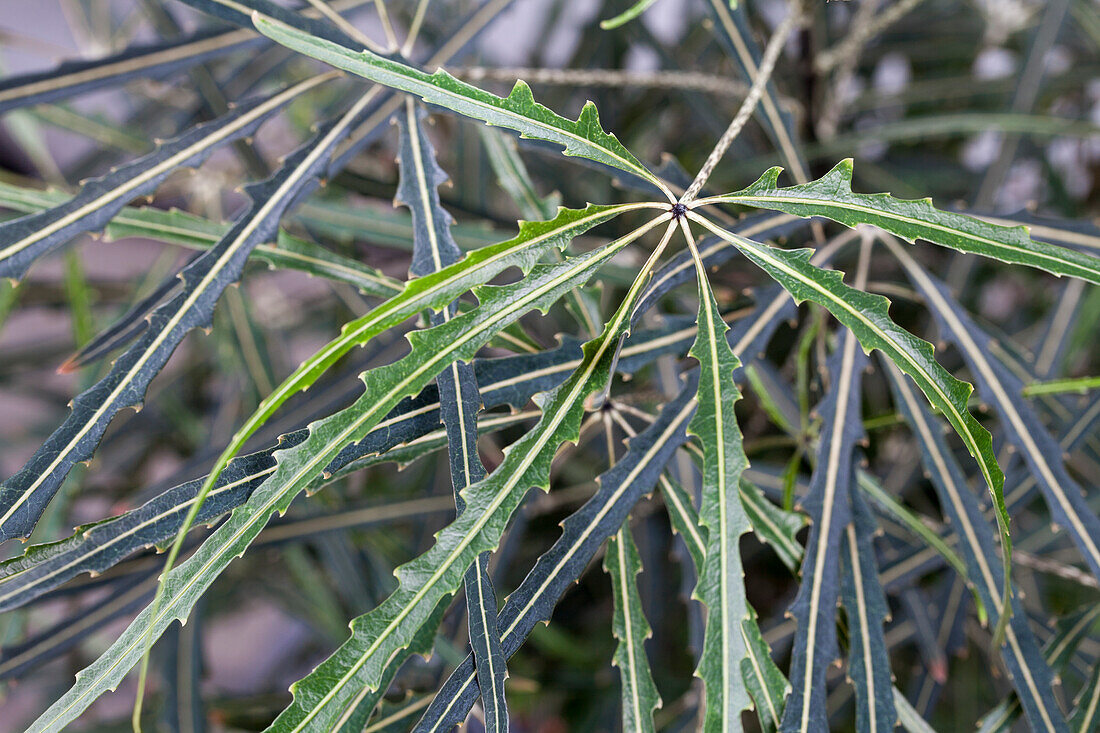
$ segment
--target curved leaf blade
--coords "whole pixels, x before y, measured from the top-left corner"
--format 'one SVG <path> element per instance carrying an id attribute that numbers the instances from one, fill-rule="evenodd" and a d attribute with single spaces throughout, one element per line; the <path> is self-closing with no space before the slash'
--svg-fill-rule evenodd
<path id="1" fill-rule="evenodd" d="M 585 105 L 576 121 L 567 120 L 534 101 L 530 87 L 519 80 L 507 98 L 501 98 L 459 80 L 442 70 L 429 74 L 365 50 L 358 52 L 314 36 L 270 18 L 255 13 L 252 20 L 260 33 L 293 50 L 386 86 L 419 96 L 425 101 L 490 124 L 515 130 L 523 136 L 563 145 L 565 155 L 583 157 L 629 173 L 648 182 L 657 188 L 672 202 L 675 198 L 669 189 L 612 135 L 603 130 L 595 107 L 591 102 Z"/>
<path id="2" fill-rule="evenodd" d="M 811 519 L 811 527 L 802 564 L 802 582 L 790 611 L 797 623 L 790 675 L 792 690 L 785 709 L 780 731 L 827 730 L 826 697 L 826 669 L 838 656 L 836 633 L 836 606 L 839 596 L 841 539 L 851 519 L 850 487 L 854 480 L 853 453 L 861 432 L 859 405 L 862 368 L 866 358 L 858 348 L 859 342 L 850 331 L 842 331 L 829 364 L 831 389 L 817 410 L 822 417 L 823 426 L 810 488 L 800 503 Z"/>
<path id="3" fill-rule="evenodd" d="M 613 634 L 619 641 L 614 657 L 614 665 L 619 669 L 622 689 L 622 720 L 623 730 L 647 733 L 654 731 L 653 711 L 661 706 L 661 700 L 651 674 L 644 643 L 652 632 L 643 611 L 635 577 L 642 571 L 642 564 L 632 537 L 628 519 L 609 542 L 604 561 L 604 569 L 611 579 L 614 599 Z"/>
<path id="4" fill-rule="evenodd" d="M 707 546 L 695 593 L 707 610 L 703 649 L 696 674 L 704 680 L 706 694 L 705 731 L 740 730 L 740 713 L 751 704 L 740 675 L 741 665 L 747 654 L 741 629 L 748 616 L 739 546 L 740 536 L 751 529 L 738 494 L 740 476 L 747 463 L 733 406 L 742 397 L 732 377 L 741 364 L 727 342 L 726 333 L 729 329 L 722 319 L 701 263 L 697 263 L 699 306 L 697 339 L 689 352 L 700 364 L 698 410 L 688 430 L 701 441 L 703 449 L 703 492 L 700 518 L 707 531 Z"/>
<path id="5" fill-rule="evenodd" d="M 1008 263 L 1029 266 L 1060 276 L 1067 275 L 1100 285 L 1100 258 L 1030 238 L 1025 226 L 1003 226 L 964 215 L 935 208 L 930 199 L 901 200 L 885 193 L 873 194 L 858 194 L 851 191 L 853 162 L 850 158 L 841 161 L 828 173 L 818 180 L 785 188 L 776 185 L 781 168 L 770 168 L 759 180 L 743 191 L 707 199 L 706 203 L 725 202 L 778 210 L 802 217 L 822 216 L 852 227 L 862 224 L 871 224 L 911 242 L 921 239 L 965 253 L 982 255 Z"/>

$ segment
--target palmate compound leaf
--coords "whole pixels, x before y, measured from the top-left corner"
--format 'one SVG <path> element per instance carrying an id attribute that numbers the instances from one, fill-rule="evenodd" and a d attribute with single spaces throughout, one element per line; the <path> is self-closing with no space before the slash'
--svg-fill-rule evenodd
<path id="1" fill-rule="evenodd" d="M 439 202 L 438 187 L 449 179 L 437 163 L 434 148 L 425 132 L 422 119 L 427 113 L 411 98 L 406 98 L 400 137 L 400 180 L 396 200 L 411 209 L 414 225 L 414 246 L 410 275 L 421 275 L 436 272 L 460 259 L 461 254 L 450 233 L 451 218 Z M 496 592 L 489 574 L 490 552 L 481 554 L 467 571 L 464 584 L 466 593 L 471 647 L 475 658 L 487 733 L 506 733 L 508 729 L 508 711 L 504 687 L 507 671 L 495 622 L 497 614 Z M 460 491 L 485 478 L 485 469 L 478 454 L 478 415 L 482 402 L 473 368 L 469 363 L 454 361 L 437 376 L 441 416 L 446 431 L 451 479 L 455 497 L 456 513 L 461 514 L 465 507 Z M 431 315 L 433 324 L 444 323 L 455 316 L 456 302 Z"/>
<path id="2" fill-rule="evenodd" d="M 552 547 L 542 555 L 515 592 L 510 595 L 498 618 L 504 653 L 509 657 L 518 650 L 539 621 L 548 621 L 559 598 L 571 587 L 600 548 L 622 525 L 637 502 L 652 489 L 666 463 L 687 438 L 686 428 L 695 411 L 693 397 L 697 389 L 696 375 L 690 374 L 678 395 L 662 408 L 657 420 L 629 443 L 629 449 L 612 468 L 599 477 L 597 491 L 581 508 L 562 522 L 562 534 Z M 450 730 L 465 719 L 478 694 L 472 657 L 468 656 L 449 677 L 414 729 L 417 733 L 437 733 Z"/>
<path id="3" fill-rule="evenodd" d="M 55 207 L 0 224 L 0 277 L 19 279 L 24 276 L 32 263 L 41 256 L 62 246 L 83 232 L 100 230 L 133 199 L 155 190 L 173 172 L 181 168 L 198 166 L 220 145 L 252 134 L 265 121 L 295 98 L 333 77 L 321 74 L 264 99 L 245 102 L 217 119 L 195 127 L 178 137 L 162 143 L 151 153 L 84 183 L 79 194 Z"/>
<path id="4" fill-rule="evenodd" d="M 923 462 L 953 530 L 960 540 L 958 546 L 968 568 L 968 577 L 976 588 L 994 625 L 998 622 L 1003 594 L 1003 575 L 990 534 L 990 528 L 978 502 L 967 484 L 965 475 L 955 459 L 931 412 L 920 399 L 914 388 L 894 366 L 887 361 L 887 372 L 895 397 L 895 404 L 905 417 L 917 439 Z M 1013 608 L 1005 634 L 1005 642 L 1001 654 L 1033 730 L 1064 731 L 1064 722 L 1051 688 L 1052 675 L 1041 654 L 1019 599 L 1012 597 Z"/>
<path id="5" fill-rule="evenodd" d="M 546 309 L 567 289 L 589 277 L 633 239 L 626 237 L 562 263 L 535 267 L 523 281 L 504 287 L 485 286 L 477 291 L 482 306 L 442 325 L 409 334 L 411 352 L 398 362 L 364 373 L 365 393 L 353 406 L 311 425 L 308 437 L 294 448 L 276 452 L 275 472 L 186 561 L 168 573 L 163 582 L 164 595 L 155 615 L 148 606 L 98 660 L 78 674 L 76 684 L 31 726 L 32 731 L 58 731 L 77 716 L 102 693 L 115 687 L 143 654 L 147 638 L 155 639 L 176 619 L 184 620 L 195 602 L 234 558 L 241 555 L 275 512 L 285 512 L 292 500 L 347 446 L 361 440 L 402 398 L 416 393 L 453 359 L 468 360 L 501 328 L 534 308 Z M 413 607 L 420 623 L 390 626 L 384 640 L 388 651 L 372 658 L 376 686 L 392 653 L 406 646 L 440 601 L 456 588 L 468 563 L 460 567 L 450 566 L 445 591 L 433 582 L 434 600 L 425 600 L 427 593 L 416 593 L 420 603 Z M 352 688 L 342 687 L 342 701 L 347 705 L 364 684 Z M 331 723 L 346 710 L 327 708 L 325 719 Z M 462 531 L 458 541 L 465 544 L 478 535 Z M 400 596 L 391 596 L 391 605 L 401 603 Z M 466 511 L 462 516 L 468 518 L 481 513 Z"/>
<path id="6" fill-rule="evenodd" d="M 256 13 L 252 20 L 260 32 L 284 46 L 380 84 L 419 96 L 425 101 L 492 125 L 515 130 L 525 137 L 556 143 L 563 146 L 565 155 L 583 157 L 628 173 L 652 184 L 672 202 L 676 199 L 666 185 L 652 173 L 612 135 L 602 129 L 596 107 L 591 102 L 585 105 L 576 121 L 562 117 L 534 101 L 530 86 L 519 80 L 507 98 L 502 98 L 458 80 L 442 69 L 430 74 L 365 50 L 358 52 L 311 35 Z"/>
<path id="7" fill-rule="evenodd" d="M 1100 520 L 1088 505 L 1081 487 L 1069 474 L 1062 458 L 1063 451 L 1056 440 L 1047 432 L 1042 420 L 1028 401 L 1019 399 L 1025 385 L 993 356 L 990 349 L 991 337 L 979 328 L 953 298 L 945 285 L 933 277 L 893 240 L 884 239 L 901 262 L 909 278 L 924 297 L 945 338 L 955 344 L 966 362 L 983 397 L 993 406 L 1002 423 L 1006 439 L 1016 447 L 1043 494 L 1054 520 L 1066 529 L 1094 575 L 1100 577 Z"/>
<path id="8" fill-rule="evenodd" d="M 694 595 L 706 606 L 706 623 L 703 647 L 697 671 L 705 686 L 706 701 L 704 731 L 740 730 L 740 714 L 751 702 L 741 679 L 740 667 L 747 654 L 741 629 L 748 616 L 740 552 L 740 536 L 751 529 L 738 493 L 741 474 L 747 464 L 733 405 L 742 397 L 734 381 L 734 371 L 741 365 L 725 338 L 728 328 L 722 319 L 701 262 L 697 262 L 699 309 L 697 339 L 689 352 L 700 364 L 699 390 L 697 396 L 698 410 L 688 429 L 699 440 L 703 449 L 703 479 L 701 521 L 708 531 L 705 557 Z"/>
<path id="9" fill-rule="evenodd" d="M 831 388 L 817 409 L 822 418 L 822 429 L 810 489 L 800 503 L 812 521 L 802 565 L 802 582 L 790 611 L 797 623 L 790 675 L 792 691 L 784 711 L 781 731 L 809 731 L 828 730 L 826 707 L 826 669 L 837 658 L 836 607 L 840 589 L 840 547 L 845 528 L 851 521 L 850 486 L 854 480 L 853 453 L 861 432 L 859 407 L 861 374 L 866 358 L 860 351 L 858 342 L 849 331 L 842 331 L 828 366 Z"/>
<path id="10" fill-rule="evenodd" d="M 772 209 L 804 217 L 821 216 L 849 226 L 871 224 L 911 242 L 921 239 L 959 251 L 994 258 L 1003 262 L 1037 268 L 1058 275 L 1067 275 L 1100 285 L 1100 258 L 1030 238 L 1025 226 L 1002 226 L 957 213 L 935 209 L 930 199 L 902 200 L 886 194 L 856 194 L 851 189 L 853 164 L 851 159 L 845 159 L 819 180 L 780 189 L 777 183 L 781 168 L 772 168 L 751 186 L 740 192 L 699 200 L 695 205 L 723 202 Z"/>
<path id="11" fill-rule="evenodd" d="M 635 576 L 642 571 L 642 563 L 633 539 L 628 518 L 609 542 L 604 558 L 604 568 L 611 579 L 614 603 L 612 630 L 618 642 L 613 663 L 619 669 L 622 689 L 621 698 L 623 731 L 654 732 L 653 711 L 661 706 L 661 699 L 652 677 L 644 643 L 652 633 L 643 610 Z"/>
<path id="12" fill-rule="evenodd" d="M 935 360 L 932 345 L 897 326 L 889 317 L 889 302 L 885 297 L 857 290 L 845 285 L 840 273 L 817 268 L 811 264 L 809 250 L 782 250 L 757 243 L 726 231 L 690 211 L 688 216 L 730 242 L 786 289 L 797 301 L 810 300 L 824 307 L 858 338 L 865 351 L 877 349 L 914 380 L 931 404 L 947 418 L 969 452 L 975 459 L 991 495 L 1000 534 L 1007 593 L 1011 585 L 1011 543 L 1003 492 L 1004 477 L 992 449 L 992 437 L 968 411 L 968 402 L 974 388 L 950 374 Z"/>
<path id="13" fill-rule="evenodd" d="M 452 524 L 437 534 L 437 542 L 430 550 L 395 571 L 400 587 L 377 608 L 352 622 L 352 637 L 308 676 L 291 686 L 295 701 L 273 723 L 272 729 L 293 731 L 324 729 L 347 706 L 349 696 L 362 687 L 377 689 L 380 669 L 390 655 L 407 643 L 406 637 L 421 624 L 426 604 L 434 604 L 455 591 L 464 573 L 480 553 L 495 548 L 510 517 L 530 487 L 548 488 L 551 460 L 562 442 L 576 442 L 588 396 L 606 389 L 613 374 L 619 345 L 629 330 L 630 318 L 653 264 L 672 234 L 672 224 L 600 336 L 586 344 L 581 365 L 545 403 L 540 423 L 509 448 L 501 465 L 486 479 L 463 490 L 466 508 Z M 613 254 L 646 227 L 598 251 Z M 648 228 L 671 220 L 668 212 L 651 221 Z M 584 281 L 576 277 L 561 283 L 561 288 L 572 287 Z M 535 269 L 553 269 L 553 265 Z"/>

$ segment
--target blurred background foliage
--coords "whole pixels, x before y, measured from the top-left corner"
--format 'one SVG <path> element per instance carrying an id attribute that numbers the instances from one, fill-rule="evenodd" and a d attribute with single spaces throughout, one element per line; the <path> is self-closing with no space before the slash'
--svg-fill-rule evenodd
<path id="1" fill-rule="evenodd" d="M 1094 243 L 1100 197 L 1100 6 L 1094 0 L 856 0 L 810 4 L 810 23 L 788 42 L 775 73 L 778 104 L 790 113 L 813 179 L 844 157 L 856 157 L 854 187 L 991 213 L 1039 213 Z M 391 569 L 422 551 L 454 512 L 445 455 L 436 451 L 398 471 L 389 463 L 355 472 L 309 500 L 300 500 L 216 584 L 188 625 L 157 643 L 154 716 L 169 729 L 255 730 L 264 727 L 290 700 L 286 689 L 345 638 L 347 620 L 376 606 L 394 586 Z M 522 76 L 546 106 L 573 118 L 587 98 L 596 101 L 604 125 L 644 160 L 697 170 L 739 105 L 748 86 L 704 0 L 660 0 L 636 21 L 608 32 L 598 22 L 627 8 L 622 0 L 515 0 L 450 71 L 500 94 Z M 37 543 L 65 537 L 72 526 L 118 513 L 205 471 L 238 424 L 285 375 L 373 301 L 349 284 L 255 263 L 222 301 L 212 334 L 191 334 L 153 383 L 144 409 L 116 421 L 90 467 L 74 470 L 33 537 Z M 188 248 L 122 233 L 108 244 L 94 236 L 39 264 L 22 284 L 0 283 L 0 471 L 13 474 L 66 413 L 68 399 L 105 372 L 109 357 L 62 373 L 56 370 L 193 256 Z M 271 44 L 217 56 L 187 70 L 7 112 L 0 119 L 0 206 L 11 215 L 29 211 L 20 190 L 68 191 L 243 98 L 316 65 Z M 960 730 L 983 716 L 1010 693 L 970 604 L 954 572 L 902 531 L 889 528 L 878 549 L 893 616 L 887 632 L 897 685 L 938 730 Z M 28 607 L 0 615 L 0 730 L 21 730 L 117 633 L 148 597 L 160 562 L 150 550 L 131 557 L 100 577 L 81 576 Z M 509 665 L 512 716 L 517 731 L 610 730 L 617 726 L 619 700 L 608 580 L 595 561 Z M 959 299 L 1002 344 L 1033 366 L 1055 329 L 1064 329 L 1045 378 L 1098 374 L 1098 292 L 1037 273 L 923 248 L 922 262 L 955 285 L 968 282 Z M 7 0 L 0 18 L 0 62 L 9 78 L 50 69 L 63 59 L 96 58 L 217 25 L 209 18 L 168 0 Z M 413 235 L 408 211 L 391 204 L 397 186 L 396 129 L 388 130 L 282 221 L 285 232 L 404 279 Z M 632 516 L 643 563 L 639 592 L 654 632 L 649 659 L 665 704 L 656 719 L 667 730 L 691 729 L 700 692 L 691 675 L 701 631 L 681 539 L 672 533 L 660 499 L 650 499 Z M 809 464 L 790 456 L 802 447 L 776 424 L 775 414 L 798 409 L 796 384 L 804 380 L 811 405 L 822 395 L 816 310 L 803 306 L 803 318 L 778 330 L 737 408 L 756 482 L 780 497 L 786 476 L 804 480 Z M 332 85 L 294 103 L 251 138 L 220 149 L 200 169 L 173 174 L 146 205 L 226 223 L 243 204 L 239 183 L 263 177 L 342 102 Z M 522 211 L 498 184 L 477 124 L 437 113 L 430 134 L 452 183 L 440 191 L 462 247 L 507 239 Z M 511 591 L 559 533 L 558 523 L 590 495 L 608 457 L 596 430 L 557 460 L 552 493 L 530 497 L 492 566 L 501 595 Z M 1077 570 L 1075 550 L 1035 502 L 1012 517 L 1021 555 L 1015 575 L 1041 640 L 1054 634 L 1048 621 L 1097 599 L 1097 581 Z M 866 379 L 867 470 L 937 532 L 943 516 L 882 378 Z M 356 373 L 404 353 L 397 334 L 358 353 L 265 426 L 256 446 L 347 403 L 360 393 Z M 787 654 L 793 624 L 783 617 L 798 581 L 769 548 L 744 538 L 747 593 L 780 660 Z M 555 192 L 568 207 L 622 198 L 612 180 L 532 144 L 520 147 L 541 196 Z M 441 628 L 435 656 L 412 663 L 388 698 L 420 700 L 466 652 L 464 606 L 456 603 Z M 714 190 L 741 189 L 771 165 L 786 165 L 762 124 L 750 123 L 711 180 Z M 869 287 L 892 297 L 894 318 L 928 337 L 935 333 L 893 259 L 876 256 Z M 623 397 L 647 408 L 666 399 L 676 362 L 671 354 L 637 375 Z M 126 730 L 134 690 L 131 681 L 90 709 L 81 730 Z M 724 309 L 743 307 L 762 278 L 750 268 L 725 266 L 711 277 Z M 1066 663 L 1061 694 L 1069 701 L 1100 658 L 1100 637 L 1085 634 Z M 438 47 L 472 2 L 437 0 L 426 15 L 420 45 Z M 525 332 L 543 348 L 578 328 L 562 308 L 524 319 Z M 783 1 L 741 0 L 760 44 L 786 12 Z M 1100 479 L 1096 432 L 1068 464 L 1085 487 Z M 650 324 L 694 311 L 694 291 L 686 287 L 669 296 Z M 830 704 L 838 729 L 847 729 L 851 695 L 839 671 Z M 490 469 L 523 425 L 483 438 L 482 453 Z M 380 37 L 377 15 L 368 2 L 348 16 L 369 36 Z M 399 30 L 411 24 L 415 3 L 397 0 L 385 3 Z M 607 306 L 621 281 L 610 268 L 590 298 Z M 965 373 L 961 357 L 945 344 L 937 354 L 950 371 Z M 1093 394 L 1055 397 L 1062 410 L 1078 413 Z M 852 32 L 890 13 L 896 15 L 862 39 Z M 5 558 L 22 552 L 18 542 L 0 548 Z"/>

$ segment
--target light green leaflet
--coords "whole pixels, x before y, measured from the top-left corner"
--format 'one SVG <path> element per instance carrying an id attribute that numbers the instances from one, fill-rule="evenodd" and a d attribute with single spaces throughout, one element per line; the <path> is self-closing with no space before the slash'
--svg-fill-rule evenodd
<path id="1" fill-rule="evenodd" d="M 563 146 L 565 155 L 584 157 L 634 175 L 658 188 L 671 202 L 676 200 L 672 192 L 612 135 L 603 130 L 595 106 L 590 102 L 585 105 L 576 121 L 568 120 L 534 101 L 531 90 L 525 82 L 519 80 L 507 98 L 501 98 L 457 79 L 441 69 L 431 75 L 365 50 L 357 52 L 317 37 L 255 13 L 252 20 L 260 33 L 293 50 L 388 87 L 420 96 L 423 100 L 492 125 L 515 130 L 524 137 L 549 141 Z"/>
<path id="2" fill-rule="evenodd" d="M 650 635 L 650 628 L 643 612 L 636 577 L 643 567 L 631 534 L 628 519 L 609 542 L 604 561 L 604 568 L 612 582 L 614 602 L 613 634 L 620 641 L 614 656 L 614 664 L 620 671 L 622 691 L 622 730 L 643 733 L 654 731 L 653 710 L 661 706 L 661 700 L 651 674 L 643 643 Z"/>
<path id="3" fill-rule="evenodd" d="M 755 703 L 759 722 L 763 730 L 769 733 L 777 730 L 782 716 L 784 701 L 790 689 L 789 683 L 770 656 L 770 650 L 759 629 L 755 611 L 749 606 L 749 616 L 742 625 L 742 632 L 746 645 L 746 656 L 741 665 L 742 678 Z M 701 526 L 687 491 L 663 474 L 660 480 L 661 491 L 672 526 L 683 537 L 697 573 L 702 569 L 706 549 L 706 528 Z M 748 496 L 745 492 L 746 483 L 742 481 L 742 497 Z M 801 560 L 800 553 L 796 562 Z"/>
<path id="4" fill-rule="evenodd" d="M 703 448 L 703 492 L 700 519 L 708 531 L 705 557 L 694 595 L 707 607 L 707 619 L 702 653 L 697 672 L 704 682 L 706 692 L 705 731 L 740 730 L 740 713 L 752 704 L 741 679 L 740 667 L 747 654 L 741 628 L 748 616 L 738 538 L 751 529 L 738 495 L 740 476 L 747 464 L 733 406 L 741 396 L 732 375 L 740 363 L 731 350 L 725 335 L 728 328 L 723 320 L 701 264 L 697 262 L 699 306 L 697 339 L 688 354 L 699 360 L 701 370 L 697 398 L 698 410 L 689 427 L 689 433 L 698 437 Z"/>
<path id="5" fill-rule="evenodd" d="M 1034 267 L 1059 276 L 1065 275 L 1079 278 L 1100 285 L 1100 259 L 1084 253 L 1031 239 L 1025 226 L 1001 226 L 961 214 L 935 209 L 930 199 L 901 200 L 886 194 L 858 194 L 851 191 L 853 164 L 851 159 L 844 159 L 819 180 L 786 188 L 777 185 L 780 168 L 771 168 L 756 182 L 742 191 L 695 201 L 694 206 L 717 203 L 728 203 L 771 209 L 803 217 L 822 216 L 846 225 L 871 224 L 912 242 L 922 239 L 963 252 L 994 258 L 1004 262 Z"/>
<path id="6" fill-rule="evenodd" d="M 949 421 L 978 465 L 991 494 L 999 526 L 1007 591 L 1011 586 L 1011 542 L 1003 493 L 1004 477 L 993 453 L 991 436 L 970 413 L 967 406 L 974 388 L 950 374 L 935 360 L 932 345 L 900 328 L 890 319 L 888 311 L 889 301 L 882 296 L 856 290 L 845 285 L 840 273 L 816 268 L 809 262 L 810 250 L 782 250 L 751 241 L 718 227 L 692 211 L 688 216 L 732 244 L 777 281 L 798 301 L 809 300 L 823 306 L 858 338 L 865 350 L 878 349 L 904 372 L 912 378 L 928 399 Z"/>
<path id="7" fill-rule="evenodd" d="M 533 308 L 545 309 L 578 281 L 583 281 L 643 231 L 634 234 L 563 263 L 535 267 L 527 278 L 512 286 L 479 288 L 481 307 L 430 330 L 410 333 L 411 351 L 404 359 L 363 374 L 365 393 L 352 407 L 311 425 L 309 438 L 294 448 L 276 452 L 277 470 L 219 527 L 187 561 L 173 569 L 163 580 L 164 596 L 155 616 L 147 607 L 97 661 L 77 675 L 76 684 L 32 725 L 31 731 L 59 731 L 104 692 L 115 687 L 143 654 L 146 637 L 157 639 L 174 620 L 186 618 L 195 602 L 234 558 L 241 555 L 275 512 L 285 512 L 293 498 L 317 477 L 343 447 L 361 439 L 400 399 L 421 389 L 454 359 L 468 360 L 498 330 Z M 409 643 L 420 625 L 410 624 L 393 630 L 396 650 Z M 434 602 L 418 606 L 423 622 L 446 593 L 439 593 Z M 456 586 L 461 580 L 465 565 L 454 569 Z M 377 674 L 381 674 L 388 654 L 378 660 Z M 354 695 L 361 687 L 346 691 Z"/>

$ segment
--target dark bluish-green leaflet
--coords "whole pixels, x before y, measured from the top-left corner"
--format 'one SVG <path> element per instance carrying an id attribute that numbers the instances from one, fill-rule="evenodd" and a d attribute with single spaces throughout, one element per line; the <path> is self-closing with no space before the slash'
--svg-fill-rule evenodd
<path id="1" fill-rule="evenodd" d="M 216 120 L 194 127 L 178 137 L 160 144 L 153 152 L 85 183 L 77 195 L 59 205 L 0 224 L 0 277 L 20 279 L 37 258 L 66 244 L 79 233 L 103 229 L 132 199 L 156 190 L 172 172 L 185 167 L 197 167 L 221 144 L 253 134 L 258 127 L 290 101 L 332 77 L 318 76 L 288 88 L 271 97 L 244 102 Z"/>
<path id="2" fill-rule="evenodd" d="M 1051 437 L 1029 403 L 1019 398 L 1024 384 L 989 353 L 991 338 L 978 328 L 951 296 L 944 285 L 930 275 L 894 242 L 888 242 L 905 267 L 907 275 L 927 300 L 928 305 L 945 338 L 955 343 L 969 366 L 981 393 L 995 408 L 1001 419 L 1007 439 L 1016 446 L 1043 494 L 1055 521 L 1066 528 L 1094 575 L 1100 578 L 1100 519 L 1088 506 L 1080 487 L 1066 471 L 1059 443 Z"/>
<path id="3" fill-rule="evenodd" d="M 0 82 L 0 113 L 27 106 L 62 100 L 101 88 L 120 85 L 134 78 L 160 78 L 225 54 L 247 50 L 266 45 L 268 41 L 251 33 L 239 31 L 201 31 L 176 41 L 158 43 L 145 46 L 133 46 L 120 53 L 92 60 L 67 61 L 48 71 L 7 77 Z"/>
<path id="4" fill-rule="evenodd" d="M 438 165 L 433 147 L 423 128 L 425 113 L 419 104 L 407 98 L 402 116 L 400 150 L 400 180 L 396 200 L 411 209 L 414 225 L 414 245 L 410 275 L 419 276 L 438 271 L 460 260 L 461 254 L 450 233 L 451 217 L 440 204 L 438 189 L 449 177 Z M 497 610 L 496 594 L 489 572 L 490 552 L 481 553 L 467 572 L 464 583 L 469 619 L 470 642 L 477 668 L 487 733 L 507 733 L 508 715 L 504 686 L 507 670 L 495 621 Z M 460 492 L 467 486 L 483 480 L 486 474 L 477 449 L 477 416 L 482 406 L 474 371 L 469 363 L 455 361 L 438 374 L 437 381 L 442 421 L 446 429 L 451 479 L 455 495 L 456 513 L 461 514 L 466 506 Z M 455 305 L 449 304 L 431 317 L 434 324 L 444 323 L 455 315 Z"/>
<path id="5" fill-rule="evenodd" d="M 1003 574 L 990 533 L 991 529 L 975 496 L 971 493 L 964 474 L 954 458 L 931 412 L 896 368 L 888 364 L 887 369 L 897 408 L 902 412 L 917 438 L 923 461 L 954 531 L 958 535 L 960 551 L 968 567 L 968 578 L 976 589 L 994 625 L 998 623 L 1003 595 Z M 1064 730 L 1064 722 L 1051 688 L 1052 674 L 1039 652 L 1038 644 L 1029 626 L 1027 614 L 1017 598 L 1012 598 L 1013 607 L 1006 631 L 1002 656 L 1022 700 L 1030 723 L 1035 730 Z"/>
<path id="6" fill-rule="evenodd" d="M 829 369 L 831 388 L 817 411 L 822 417 L 822 431 L 817 450 L 817 458 L 808 493 L 799 502 L 811 520 L 811 528 L 802 565 L 802 582 L 790 612 L 797 622 L 790 676 L 792 691 L 785 707 L 781 731 L 828 731 L 826 712 L 826 668 L 837 658 L 836 605 L 840 590 L 840 546 L 842 536 L 851 519 L 849 488 L 855 478 L 853 459 L 855 445 L 862 433 L 859 408 L 861 372 L 866 360 L 854 335 L 845 330 L 840 332 L 837 348 L 830 359 Z"/>
<path id="7" fill-rule="evenodd" d="M 206 624 L 201 603 L 199 609 L 186 625 L 169 629 L 164 642 L 158 650 L 160 654 L 159 666 L 164 683 L 165 699 L 160 719 L 171 733 L 203 733 L 206 729 L 206 714 L 202 697 L 201 683 L 203 675 L 203 631 Z"/>
<path id="8" fill-rule="evenodd" d="M 849 641 L 848 674 L 855 688 L 857 729 L 862 733 L 892 732 L 898 720 L 892 693 L 893 680 L 883 627 L 890 613 L 879 580 L 874 541 L 877 525 L 854 479 L 848 485 L 852 521 L 844 530 L 841 553 L 842 566 L 841 597 L 846 614 Z"/>

